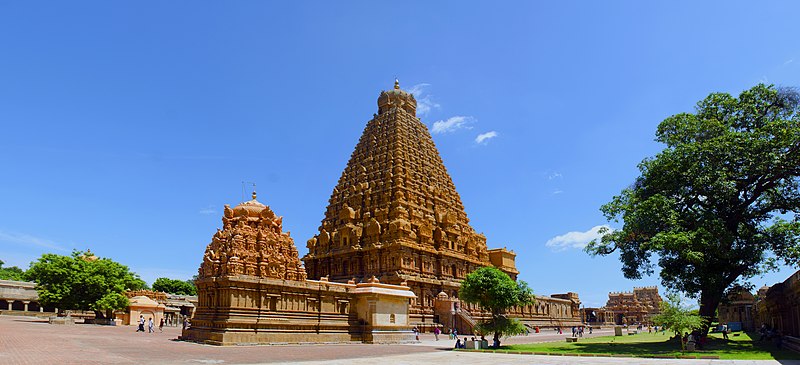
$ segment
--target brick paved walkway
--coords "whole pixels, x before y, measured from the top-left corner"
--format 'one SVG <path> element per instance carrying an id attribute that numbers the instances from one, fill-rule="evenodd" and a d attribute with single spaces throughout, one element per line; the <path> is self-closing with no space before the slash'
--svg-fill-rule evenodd
<path id="1" fill-rule="evenodd" d="M 434 341 L 433 335 L 423 335 L 421 343 L 412 345 L 376 345 L 354 344 L 261 346 L 238 346 L 226 347 L 210 346 L 174 341 L 180 332 L 178 328 L 165 327 L 163 333 L 137 333 L 134 326 L 112 327 L 80 324 L 72 326 L 49 325 L 46 321 L 30 317 L 0 316 L 0 364 L 60 364 L 234 364 L 283 363 L 298 363 L 327 365 L 340 364 L 446 364 L 457 363 L 474 365 L 489 364 L 550 364 L 554 365 L 581 364 L 637 364 L 660 365 L 682 364 L 703 365 L 709 364 L 764 365 L 769 364 L 800 365 L 800 361 L 734 361 L 684 360 L 606 358 L 581 358 L 454 352 L 449 350 L 453 342 L 440 335 L 441 341 Z M 546 332 L 512 339 L 505 343 L 539 342 L 549 340 L 560 340 L 565 336 Z"/>

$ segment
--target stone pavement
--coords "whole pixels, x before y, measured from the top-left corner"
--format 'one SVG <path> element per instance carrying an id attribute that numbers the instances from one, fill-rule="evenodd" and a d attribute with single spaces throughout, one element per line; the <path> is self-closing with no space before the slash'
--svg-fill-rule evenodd
<path id="1" fill-rule="evenodd" d="M 490 364 L 544 364 L 555 365 L 578 364 L 643 364 L 662 365 L 681 364 L 704 365 L 708 364 L 765 365 L 769 364 L 800 365 L 800 361 L 751 361 L 597 358 L 455 352 L 449 351 L 453 343 L 444 334 L 439 341 L 435 341 L 432 335 L 423 335 L 419 344 L 403 345 L 332 344 L 312 345 L 246 346 L 219 347 L 174 341 L 180 329 L 166 326 L 163 333 L 137 333 L 132 325 L 116 327 L 78 324 L 73 326 L 50 325 L 45 321 L 31 317 L 0 316 L 0 364 L 60 364 L 228 364 L 293 363 L 329 365 L 338 364 L 443 364 L 460 363 L 473 365 Z M 503 343 L 518 343 L 563 340 L 564 335 L 544 332 L 510 339 Z"/>

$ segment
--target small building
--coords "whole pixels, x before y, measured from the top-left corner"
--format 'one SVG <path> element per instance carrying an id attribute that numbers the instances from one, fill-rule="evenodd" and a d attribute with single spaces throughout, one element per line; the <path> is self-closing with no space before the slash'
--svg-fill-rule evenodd
<path id="1" fill-rule="evenodd" d="M 128 308 L 122 316 L 122 324 L 129 325 L 137 325 L 140 316 L 147 320 L 152 319 L 157 326 L 164 315 L 165 305 L 161 304 L 147 296 L 139 295 L 129 299 L 130 303 Z"/>
<path id="2" fill-rule="evenodd" d="M 165 308 L 164 319 L 165 317 L 165 324 L 169 326 L 174 326 L 181 325 L 184 318 L 192 318 L 194 315 L 195 309 L 198 302 L 198 297 L 196 296 L 167 294 L 164 302 Z"/>
<path id="3" fill-rule="evenodd" d="M 742 288 L 740 288 L 727 296 L 726 300 L 718 306 L 718 320 L 719 324 L 741 323 L 741 328 L 745 331 L 752 331 L 756 329 L 754 311 L 753 309 L 756 301 L 756 297 L 748 291 Z"/>

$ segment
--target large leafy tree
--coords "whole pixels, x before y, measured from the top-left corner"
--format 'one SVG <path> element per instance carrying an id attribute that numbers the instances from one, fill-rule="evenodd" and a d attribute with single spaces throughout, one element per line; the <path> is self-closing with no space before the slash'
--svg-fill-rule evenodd
<path id="1" fill-rule="evenodd" d="M 778 263 L 796 264 L 800 255 L 798 240 L 800 233 L 800 195 L 797 184 L 800 173 L 800 98 L 795 90 L 758 85 L 736 97 L 723 93 L 713 93 L 697 104 L 695 113 L 677 114 L 662 121 L 658 127 L 656 140 L 667 147 L 654 157 L 644 160 L 639 166 L 641 174 L 632 185 L 601 208 L 608 220 L 624 223 L 621 229 L 606 232 L 602 238 L 589 244 L 585 250 L 593 255 L 608 255 L 618 250 L 624 276 L 633 279 L 653 274 L 656 266 L 651 259 L 657 258 L 662 283 L 666 287 L 699 299 L 701 316 L 711 319 L 726 290 L 756 275 L 774 269 Z"/>
<path id="2" fill-rule="evenodd" d="M 506 317 L 503 312 L 515 306 L 530 304 L 534 299 L 532 291 L 524 281 L 514 281 L 505 273 L 493 267 L 483 267 L 471 273 L 462 281 L 459 291 L 459 298 L 464 302 L 477 304 L 484 310 L 491 313 L 491 320 L 479 324 L 478 331 L 482 333 L 493 333 L 495 343 L 499 344 L 501 335 L 515 335 L 523 333 L 527 330 L 518 320 Z"/>
<path id="3" fill-rule="evenodd" d="M 20 281 L 24 280 L 24 271 L 20 268 L 15 266 L 7 267 L 2 267 L 5 263 L 0 259 L 0 280 L 9 280 Z"/>
<path id="4" fill-rule="evenodd" d="M 196 288 L 193 282 L 189 280 L 185 281 L 160 277 L 162 278 L 157 278 L 153 284 L 153 290 L 160 291 L 172 294 L 185 295 L 196 295 Z"/>
<path id="5" fill-rule="evenodd" d="M 40 301 L 45 305 L 52 305 L 62 309 L 94 310 L 98 318 L 111 318 L 114 310 L 123 309 L 130 304 L 123 291 L 141 289 L 146 286 L 145 282 L 123 265 L 106 258 L 97 258 L 88 252 L 73 251 L 70 256 L 51 254 L 45 254 L 32 264 L 30 268 L 26 273 L 26 278 L 35 282 Z"/>

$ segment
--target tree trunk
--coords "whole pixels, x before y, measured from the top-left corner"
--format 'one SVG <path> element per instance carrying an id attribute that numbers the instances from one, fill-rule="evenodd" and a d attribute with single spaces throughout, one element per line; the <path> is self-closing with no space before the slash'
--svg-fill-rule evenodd
<path id="1" fill-rule="evenodd" d="M 711 291 L 709 290 L 705 290 L 701 292 L 700 303 L 699 315 L 706 320 L 700 330 L 700 333 L 705 336 L 708 332 L 712 320 L 714 319 L 718 305 L 721 302 L 722 292 Z"/>
<path id="2" fill-rule="evenodd" d="M 496 331 L 494 334 L 493 341 L 493 346 L 497 345 L 496 346 L 495 348 L 499 348 L 500 344 L 500 337 L 501 333 Z"/>

